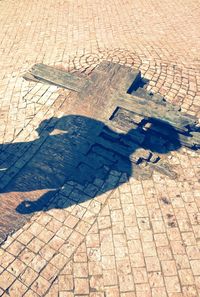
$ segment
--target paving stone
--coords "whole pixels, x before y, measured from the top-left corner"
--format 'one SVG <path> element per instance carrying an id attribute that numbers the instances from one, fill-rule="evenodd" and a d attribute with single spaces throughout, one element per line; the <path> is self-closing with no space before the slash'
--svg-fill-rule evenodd
<path id="1" fill-rule="evenodd" d="M 74 276 L 77 277 L 87 277 L 88 275 L 88 268 L 87 263 L 82 263 L 82 262 L 80 263 L 74 263 L 73 269 L 74 273 Z"/>
<path id="2" fill-rule="evenodd" d="M 5 268 L 12 262 L 14 261 L 15 257 L 9 253 L 8 253 L 5 251 L 4 253 L 3 251 L 0 257 L 0 265 Z"/>
<path id="3" fill-rule="evenodd" d="M 19 278 L 28 288 L 31 285 L 38 276 L 38 275 L 34 270 L 29 267 L 27 267 L 25 271 L 21 274 L 20 274 Z"/>
<path id="4" fill-rule="evenodd" d="M 199 275 L 200 273 L 200 265 L 199 267 L 200 260 L 191 260 L 190 262 L 192 269 L 194 275 Z"/>
<path id="5" fill-rule="evenodd" d="M 35 292 L 40 296 L 44 295 L 46 293 L 50 286 L 50 283 L 42 277 L 40 275 L 34 282 L 31 287 L 31 289 Z"/>
<path id="6" fill-rule="evenodd" d="M 165 281 L 166 287 L 168 293 L 180 292 L 181 290 L 178 278 L 177 276 L 168 276 L 170 277 L 165 277 Z"/>
<path id="7" fill-rule="evenodd" d="M 169 261 L 161 261 L 162 270 L 164 275 L 166 276 L 177 275 L 177 270 L 175 261 L 171 260 Z"/>
<path id="8" fill-rule="evenodd" d="M 18 259 L 16 259 L 8 266 L 7 270 L 17 277 L 25 270 L 26 266 L 23 262 Z"/>
<path id="9" fill-rule="evenodd" d="M 58 279 L 59 290 L 61 291 L 63 290 L 70 291 L 68 290 L 73 290 L 74 287 L 73 282 L 73 276 L 71 275 L 60 275 Z"/>
<path id="10" fill-rule="evenodd" d="M 13 275 L 7 271 L 5 271 L 1 273 L 0 278 L 0 287 L 4 290 L 5 290 L 13 283 L 15 279 L 14 275 Z"/>
<path id="11" fill-rule="evenodd" d="M 89 287 L 88 280 L 83 278 L 79 278 L 75 279 L 75 294 L 85 294 L 89 293 Z"/>
<path id="12" fill-rule="evenodd" d="M 23 294 L 29 289 L 24 285 L 20 282 L 21 281 L 16 280 L 9 289 L 9 295 L 12 296 L 22 296 L 22 294 Z"/>

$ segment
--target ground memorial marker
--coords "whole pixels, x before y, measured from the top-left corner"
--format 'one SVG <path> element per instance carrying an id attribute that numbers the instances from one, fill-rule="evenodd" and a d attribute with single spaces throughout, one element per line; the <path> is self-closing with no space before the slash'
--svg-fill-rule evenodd
<path id="1" fill-rule="evenodd" d="M 134 163 L 138 164 L 144 161 L 147 162 L 156 169 L 168 175 L 173 176 L 168 169 L 159 161 L 160 156 L 153 154 L 154 150 L 148 149 L 159 145 L 163 147 L 163 154 L 166 148 L 173 145 L 177 138 L 181 145 L 194 149 L 200 149 L 200 136 L 198 122 L 196 118 L 182 113 L 178 107 L 169 103 L 160 95 L 147 92 L 143 86 L 143 82 L 140 71 L 114 63 L 103 61 L 92 72 L 89 76 L 82 76 L 68 73 L 50 66 L 42 64 L 37 64 L 32 67 L 29 72 L 24 75 L 24 78 L 52 84 L 77 92 L 80 100 L 90 100 L 91 103 L 101 106 L 101 110 L 105 109 L 106 112 L 102 111 L 102 118 L 105 123 L 112 127 L 126 132 L 134 127 L 136 128 L 133 135 L 129 134 L 131 141 L 127 140 L 125 149 L 119 142 L 116 145 L 115 141 L 109 141 L 113 136 L 104 131 L 105 137 L 100 137 L 96 141 L 104 147 L 125 156 L 127 155 L 127 150 L 132 150 L 132 145 L 138 145 L 137 151 L 130 158 Z M 150 131 L 150 133 L 144 133 L 144 131 Z M 167 148 L 166 151 L 171 151 Z M 173 130 L 169 127 L 173 127 Z"/>

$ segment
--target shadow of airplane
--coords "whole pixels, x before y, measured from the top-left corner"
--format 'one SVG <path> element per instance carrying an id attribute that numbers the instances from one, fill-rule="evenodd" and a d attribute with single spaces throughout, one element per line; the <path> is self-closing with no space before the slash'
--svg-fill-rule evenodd
<path id="1" fill-rule="evenodd" d="M 142 125 L 136 126 L 127 133 L 117 133 L 100 121 L 83 116 L 75 115 L 68 115 L 61 118 L 54 118 L 42 121 L 37 130 L 39 137 L 35 140 L 28 143 L 39 148 L 29 161 L 3 190 L 1 195 L 11 192 L 27 192 L 44 189 L 48 192 L 34 201 L 24 200 L 17 206 L 16 211 L 22 214 L 29 214 L 38 211 L 54 208 L 63 208 L 72 203 L 78 203 L 85 201 L 117 187 L 121 183 L 118 171 L 126 173 L 128 179 L 134 174 L 132 163 L 130 159 L 138 149 L 143 148 L 161 154 L 165 154 L 173 150 L 178 150 L 181 146 L 177 132 L 170 124 L 153 118 L 148 119 L 149 127 L 145 130 Z M 6 150 L 8 146 L 14 153 L 25 148 L 27 142 L 20 143 L 4 144 L 0 145 L 0 150 Z M 76 193 L 77 199 L 73 191 L 66 192 L 64 184 L 68 183 L 69 187 L 74 182 L 80 184 L 80 190 Z M 51 202 L 54 195 L 59 192 L 65 198 L 63 203 L 56 204 Z M 111 171 L 116 172 L 111 179 L 108 178 Z M 165 136 L 160 134 L 156 127 L 164 131 Z M 132 142 L 134 137 L 140 139 L 139 143 Z M 70 197 L 69 204 L 67 202 Z M 106 187 L 104 183 L 106 180 Z"/>

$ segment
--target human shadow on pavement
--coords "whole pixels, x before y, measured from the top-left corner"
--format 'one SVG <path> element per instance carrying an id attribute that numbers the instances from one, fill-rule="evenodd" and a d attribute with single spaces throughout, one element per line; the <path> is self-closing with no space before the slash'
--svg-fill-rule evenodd
<path id="1" fill-rule="evenodd" d="M 39 138 L 30 142 L 25 142 L 0 145 L 0 150 L 12 149 L 12 152 L 18 152 L 28 145 L 37 148 L 30 160 L 3 190 L 1 195 L 11 192 L 29 192 L 39 190 L 46 190 L 46 193 L 34 201 L 30 201 L 28 195 L 26 199 L 17 206 L 16 211 L 22 214 L 27 214 L 53 208 L 64 208 L 74 203 L 79 203 L 85 201 L 108 191 L 116 188 L 123 182 L 120 178 L 119 172 L 125 172 L 128 180 L 134 173 L 134 169 L 131 157 L 141 148 L 151 151 L 150 155 L 153 153 L 165 154 L 173 150 L 178 150 L 181 146 L 177 132 L 170 124 L 153 118 L 145 120 L 138 125 L 134 125 L 127 133 L 117 132 L 113 130 L 102 122 L 88 117 L 76 115 L 67 115 L 60 118 L 53 118 L 42 121 L 37 130 Z M 57 205 L 52 198 L 57 193 L 65 198 Z M 79 189 L 73 190 L 73 183 L 80 185 Z M 148 128 L 143 128 L 148 121 Z"/>

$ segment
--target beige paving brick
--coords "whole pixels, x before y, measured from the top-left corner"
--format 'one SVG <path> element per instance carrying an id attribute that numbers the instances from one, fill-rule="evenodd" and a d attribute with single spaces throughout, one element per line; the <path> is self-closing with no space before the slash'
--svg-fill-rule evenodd
<path id="1" fill-rule="evenodd" d="M 161 288 L 152 288 L 152 297 L 161 297 L 159 296 L 166 297 L 167 295 L 167 293 L 164 287 L 159 287 Z"/>
<path id="2" fill-rule="evenodd" d="M 50 263 L 60 270 L 61 269 L 63 268 L 68 261 L 69 259 L 63 255 L 59 253 L 57 254 L 53 257 L 49 263 Z"/>
<path id="3" fill-rule="evenodd" d="M 46 228 L 54 233 L 58 231 L 62 225 L 62 223 L 57 220 L 53 218 L 52 217 L 51 221 L 50 221 L 47 223 Z"/>
<path id="4" fill-rule="evenodd" d="M 158 287 L 163 287 L 164 285 L 164 281 L 162 272 L 148 272 L 148 280 L 151 288 Z"/>
<path id="5" fill-rule="evenodd" d="M 73 272 L 73 264 L 72 260 L 71 260 L 66 263 L 68 264 L 65 264 L 64 268 L 62 270 L 62 274 L 72 274 Z"/>
<path id="6" fill-rule="evenodd" d="M 90 285 L 91 291 L 104 291 L 104 287 L 103 276 L 101 275 L 93 275 L 92 277 L 91 275 L 89 282 L 90 280 Z"/>
<path id="7" fill-rule="evenodd" d="M 13 296 L 13 297 L 17 296 L 21 296 L 25 294 L 24 293 L 29 289 L 27 287 L 18 280 L 16 280 L 9 289 L 9 296 Z"/>
<path id="8" fill-rule="evenodd" d="M 131 265 L 133 268 L 136 267 L 143 267 L 145 266 L 144 257 L 142 253 L 137 253 L 133 254 L 130 254 L 130 261 Z"/>
<path id="9" fill-rule="evenodd" d="M 79 219 L 72 215 L 69 215 L 64 222 L 64 224 L 70 228 L 74 228 L 78 222 L 79 220 Z"/>
<path id="10" fill-rule="evenodd" d="M 124 275 L 120 275 L 119 278 L 119 282 L 120 292 L 133 291 L 135 290 L 134 282 L 133 277 L 131 274 L 128 274 Z"/>
<path id="11" fill-rule="evenodd" d="M 151 291 L 149 285 L 144 283 L 142 284 L 136 284 L 136 296 L 142 297 L 143 296 L 147 297 L 151 295 Z"/>
<path id="12" fill-rule="evenodd" d="M 131 272 L 131 267 L 130 262 L 127 256 L 126 258 L 118 259 L 116 260 L 116 264 L 117 270 L 119 275 L 128 274 Z"/>
<path id="13" fill-rule="evenodd" d="M 114 269 L 110 269 L 112 270 L 103 270 L 103 281 L 105 286 L 108 286 L 117 285 L 118 282 L 116 270 Z"/>
<path id="14" fill-rule="evenodd" d="M 139 228 L 136 226 L 134 227 L 127 227 L 125 228 L 126 234 L 126 236 L 127 240 L 138 239 L 140 238 Z"/>
<path id="15" fill-rule="evenodd" d="M 160 263 L 158 258 L 156 257 L 145 257 L 145 259 L 147 270 L 147 271 L 151 272 L 149 271 L 160 271 L 161 267 L 160 269 Z"/>
<path id="16" fill-rule="evenodd" d="M 47 261 L 39 255 L 36 255 L 33 259 L 29 265 L 32 269 L 39 273 L 44 267 L 46 265 Z"/>
<path id="17" fill-rule="evenodd" d="M 169 240 L 173 241 L 177 241 L 181 240 L 181 236 L 180 232 L 178 228 L 171 228 L 167 230 L 167 232 Z"/>
<path id="18" fill-rule="evenodd" d="M 43 226 L 47 226 L 45 225 L 53 218 L 47 213 L 41 213 L 39 217 L 37 219 L 37 223 L 38 223 Z"/>
<path id="19" fill-rule="evenodd" d="M 102 273 L 102 267 L 101 262 L 98 262 L 94 261 L 92 262 L 88 262 L 89 275 L 101 275 Z M 110 269 L 112 269 L 112 265 L 109 265 Z"/>
<path id="20" fill-rule="evenodd" d="M 37 253 L 39 252 L 41 248 L 46 244 L 37 238 L 33 238 L 35 239 L 32 239 L 30 243 L 27 245 L 28 249 L 30 249 L 32 252 Z"/>
<path id="21" fill-rule="evenodd" d="M 115 257 L 113 256 L 102 256 L 102 268 L 105 269 L 115 269 Z"/>
<path id="22" fill-rule="evenodd" d="M 167 276 L 163 279 L 165 279 L 166 288 L 168 293 L 181 292 L 181 290 L 179 280 L 177 276 Z"/>
<path id="23" fill-rule="evenodd" d="M 65 241 L 59 237 L 55 235 L 48 243 L 48 247 L 49 246 L 53 249 L 55 250 L 59 250 L 62 245 L 63 245 Z"/>
<path id="24" fill-rule="evenodd" d="M 75 281 L 75 291 L 74 289 L 75 294 L 88 294 L 89 292 L 89 284 L 87 279 L 81 278 L 76 278 Z"/>
<path id="25" fill-rule="evenodd" d="M 29 231 L 26 230 L 24 231 L 18 236 L 17 240 L 23 244 L 26 245 L 29 243 L 34 236 L 34 235 L 29 232 Z"/>
<path id="26" fill-rule="evenodd" d="M 62 291 L 67 290 L 65 291 L 73 290 L 74 286 L 73 281 L 73 276 L 71 275 L 59 275 L 58 280 L 59 289 L 60 291 L 64 290 Z"/>
<path id="27" fill-rule="evenodd" d="M 76 232 L 77 231 L 83 235 L 86 235 L 88 232 L 91 226 L 91 225 L 83 221 L 79 222 L 80 223 L 76 226 L 75 230 L 76 228 Z"/>
<path id="28" fill-rule="evenodd" d="M 168 261 L 161 261 L 162 270 L 164 275 L 167 276 L 177 275 L 177 271 L 176 264 L 174 260 L 170 260 Z"/>
<path id="29" fill-rule="evenodd" d="M 119 297 L 120 295 L 120 294 L 119 290 L 117 286 L 113 286 L 105 288 L 106 296 L 111 297 Z"/>
<path id="30" fill-rule="evenodd" d="M 77 251 L 74 255 L 74 261 L 77 262 L 86 262 L 87 260 L 87 254 L 85 252 L 81 252 Z"/>
<path id="31" fill-rule="evenodd" d="M 189 260 L 187 256 L 188 255 L 176 255 L 175 260 L 176 260 L 176 264 L 178 269 L 190 268 Z"/>
<path id="32" fill-rule="evenodd" d="M 86 244 L 89 248 L 90 247 L 94 248 L 99 246 L 100 244 L 99 239 L 99 235 L 97 234 L 88 234 L 86 238 Z"/>
<path id="33" fill-rule="evenodd" d="M 117 247 L 114 249 L 115 253 L 116 259 L 120 259 L 124 258 L 128 255 L 129 251 L 128 253 L 128 248 L 125 246 L 119 246 L 121 247 Z"/>
<path id="34" fill-rule="evenodd" d="M 77 248 L 79 244 L 83 241 L 84 237 L 83 235 L 75 231 L 73 231 L 70 236 L 69 238 L 69 242 L 73 244 L 74 244 Z"/>
<path id="35" fill-rule="evenodd" d="M 67 241 L 68 242 L 63 244 L 64 241 L 62 239 L 62 243 L 61 242 L 59 239 L 59 243 L 62 244 L 61 247 L 59 250 L 59 252 L 65 256 L 65 257 L 70 258 L 75 251 L 77 247 L 74 243 L 69 243 L 71 242 Z M 56 244 L 55 245 L 56 247 Z"/>
<path id="36" fill-rule="evenodd" d="M 5 268 L 12 262 L 14 262 L 12 261 L 16 258 L 14 256 L 7 252 L 2 251 L 2 253 L 0 257 L 0 265 Z"/>
<path id="37" fill-rule="evenodd" d="M 38 222 L 33 222 L 33 224 L 31 224 L 28 230 L 28 232 L 29 232 L 35 236 L 37 236 L 40 232 L 41 234 L 42 229 L 43 231 L 43 226 L 37 223 Z"/>
<path id="38" fill-rule="evenodd" d="M 25 271 L 26 266 L 23 262 L 18 259 L 16 259 L 8 266 L 7 270 L 11 273 L 17 277 L 18 275 L 19 277 L 19 274 L 23 273 L 24 269 Z"/>
<path id="39" fill-rule="evenodd" d="M 19 254 L 19 259 L 24 263 L 27 265 L 30 263 L 35 256 L 35 253 L 30 250 L 26 248 L 21 252 L 20 256 Z"/>
<path id="40" fill-rule="evenodd" d="M 52 282 L 57 276 L 58 272 L 59 272 L 57 268 L 50 263 L 48 263 L 45 267 L 40 274 L 43 277 L 50 282 Z"/>
<path id="41" fill-rule="evenodd" d="M 40 234 L 36 237 L 42 241 L 44 241 L 46 243 L 50 241 L 54 235 L 54 233 L 50 231 L 45 228 L 39 233 Z"/>
<path id="42" fill-rule="evenodd" d="M 13 275 L 9 272 L 5 270 L 5 271 L 0 274 L 0 289 L 1 287 L 4 291 L 5 290 L 13 283 L 15 279 L 14 275 Z"/>
<path id="43" fill-rule="evenodd" d="M 129 242 L 128 240 L 128 245 L 129 251 L 131 254 L 140 253 L 142 252 L 142 248 L 141 241 L 139 240 L 130 240 Z"/>
<path id="44" fill-rule="evenodd" d="M 164 222 L 161 220 L 154 220 L 156 221 L 152 221 L 152 224 L 154 233 L 162 233 L 166 232 L 166 230 Z"/>
<path id="45" fill-rule="evenodd" d="M 157 247 L 162 246 L 167 246 L 168 244 L 168 239 L 165 233 L 159 233 L 161 234 L 156 234 L 154 235 L 155 243 Z"/>
<path id="46" fill-rule="evenodd" d="M 193 297 L 194 296 L 198 296 L 198 293 L 195 287 L 196 286 L 185 286 L 187 287 L 183 287 L 182 291 L 183 289 L 183 295 L 185 296 L 189 296 Z"/>
<path id="47" fill-rule="evenodd" d="M 46 293 L 50 286 L 50 283 L 42 277 L 40 275 L 34 282 L 31 287 L 32 290 L 40 296 L 44 295 Z"/>
<path id="48" fill-rule="evenodd" d="M 146 268 L 134 268 L 133 271 L 134 283 L 138 284 L 139 283 L 144 283 L 148 282 L 148 280 Z"/>
<path id="49" fill-rule="evenodd" d="M 190 262 L 192 270 L 194 275 L 200 275 L 200 260 L 191 260 Z"/>
<path id="50" fill-rule="evenodd" d="M 139 219 L 140 218 L 148 217 L 148 210 L 146 206 L 140 205 L 142 206 L 138 205 L 136 209 L 135 208 L 136 215 Z"/>
<path id="51" fill-rule="evenodd" d="M 74 263 L 73 268 L 75 278 L 76 277 L 87 277 L 88 275 L 88 267 L 87 263 Z"/>
<path id="52" fill-rule="evenodd" d="M 39 252 L 38 254 L 43 258 L 48 261 L 52 258 L 53 258 L 53 257 L 56 253 L 57 252 L 48 245 L 45 245 Z"/>
<path id="53" fill-rule="evenodd" d="M 194 283 L 194 279 L 191 269 L 182 269 L 180 270 L 179 271 L 179 275 L 181 283 L 181 285 L 185 286 L 189 285 L 193 285 Z"/>
<path id="54" fill-rule="evenodd" d="M 21 274 L 20 274 L 19 278 L 22 282 L 23 283 L 28 287 L 31 285 L 38 276 L 38 273 L 33 270 L 32 268 L 28 267 L 27 267 L 25 271 Z"/>
<path id="55" fill-rule="evenodd" d="M 158 258 L 161 260 L 171 260 L 172 258 L 172 254 L 171 250 L 169 246 L 162 246 L 164 247 L 159 247 L 157 248 Z"/>
<path id="56" fill-rule="evenodd" d="M 157 256 L 156 248 L 155 247 L 155 243 L 153 242 L 143 242 L 142 245 L 145 258 L 146 257 L 152 257 Z"/>
<path id="57" fill-rule="evenodd" d="M 111 221 L 110 216 L 102 216 L 104 217 L 99 217 L 98 219 L 98 223 L 99 229 L 105 229 L 111 227 Z"/>
<path id="58" fill-rule="evenodd" d="M 17 255 L 24 249 L 24 245 L 19 242 L 20 241 L 15 240 L 15 241 L 11 243 L 7 249 L 7 251 L 11 254 L 15 256 L 19 256 Z"/>
<path id="59" fill-rule="evenodd" d="M 198 247 L 196 246 L 189 246 L 187 247 L 186 248 L 186 252 L 189 259 L 193 260 L 198 259 L 196 260 L 200 259 L 200 252 Z"/>
<path id="60" fill-rule="evenodd" d="M 102 242 L 101 243 L 101 249 L 102 255 L 114 255 L 114 247 L 112 242 L 104 241 Z"/>
<path id="61" fill-rule="evenodd" d="M 111 218 L 111 221 L 114 222 L 123 221 L 123 213 L 121 209 L 114 209 L 116 210 L 112 210 L 110 214 Z"/>

